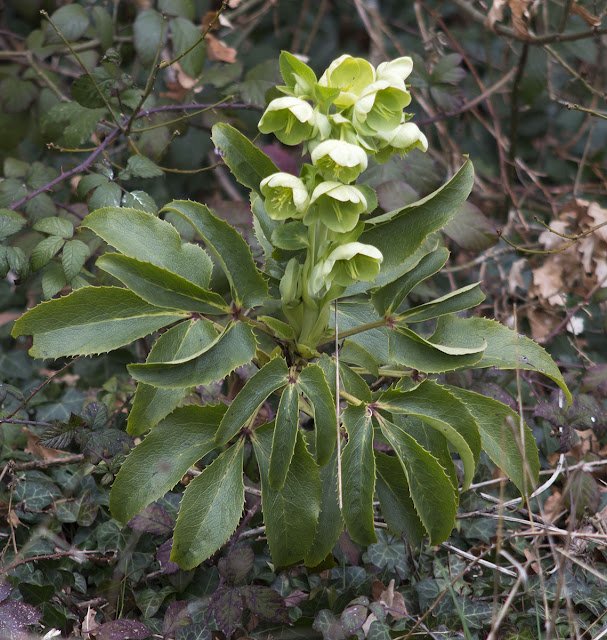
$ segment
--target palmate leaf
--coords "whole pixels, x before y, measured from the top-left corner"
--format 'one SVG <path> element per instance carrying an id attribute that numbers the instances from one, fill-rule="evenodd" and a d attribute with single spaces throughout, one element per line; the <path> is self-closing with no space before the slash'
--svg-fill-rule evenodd
<path id="1" fill-rule="evenodd" d="M 273 437 L 268 477 L 271 488 L 276 491 L 280 490 L 284 485 L 294 451 L 298 430 L 299 406 L 299 396 L 295 381 L 290 380 L 282 393 L 277 412 Z"/>
<path id="2" fill-rule="evenodd" d="M 262 505 L 267 538 L 273 562 L 276 567 L 285 566 L 301 561 L 307 553 L 313 542 L 320 510 L 321 494 L 321 483 L 318 469 L 304 443 L 302 436 L 298 433 L 293 457 L 282 490 L 274 491 L 271 487 L 268 479 L 274 424 L 270 423 L 258 428 L 252 433 L 251 437 L 259 467 L 262 486 Z"/>
<path id="3" fill-rule="evenodd" d="M 170 388 L 192 387 L 207 384 L 221 380 L 236 368 L 250 362 L 255 355 L 257 343 L 252 329 L 249 325 L 239 322 L 228 326 L 212 345 L 205 348 L 201 354 L 183 361 L 164 363 L 147 363 L 127 365 L 129 372 L 135 380 L 157 387 Z"/>
<path id="4" fill-rule="evenodd" d="M 473 366 L 481 360 L 486 344 L 481 340 L 477 340 L 473 346 L 457 346 L 445 345 L 435 340 L 435 335 L 428 339 L 423 338 L 406 327 L 400 327 L 389 332 L 389 341 L 390 357 L 395 362 L 426 373 L 441 373 L 461 368 L 468 368 Z"/>
<path id="5" fill-rule="evenodd" d="M 335 448 L 337 433 L 337 421 L 336 417 L 334 399 L 322 369 L 317 364 L 310 364 L 302 370 L 297 380 L 298 389 L 305 395 L 313 407 L 314 413 L 315 435 L 315 454 L 317 465 L 322 466 L 328 462 Z"/>
<path id="6" fill-rule="evenodd" d="M 569 405 L 573 399 L 560 371 L 549 354 L 539 345 L 524 335 L 520 335 L 496 321 L 480 317 L 462 318 L 451 316 L 444 316 L 439 319 L 436 330 L 430 340 L 449 346 L 468 348 L 478 347 L 482 340 L 486 341 L 486 347 L 481 359 L 474 364 L 474 368 L 496 367 L 500 369 L 521 369 L 539 372 L 553 380 L 562 390 Z"/>
<path id="7" fill-rule="evenodd" d="M 212 139 L 215 146 L 223 151 L 225 155 L 224 160 L 237 180 L 242 184 L 260 195 L 260 182 L 266 177 L 279 171 L 270 158 L 261 151 L 245 136 L 231 126 L 225 123 L 219 123 L 212 127 Z"/>
<path id="8" fill-rule="evenodd" d="M 507 474 L 522 494 L 526 496 L 538 481 L 540 464 L 537 446 L 529 427 L 523 423 L 522 430 L 519 416 L 510 408 L 497 400 L 467 390 L 446 386 L 451 393 L 466 405 L 478 424 L 482 442 L 482 447 L 493 461 Z"/>
<path id="9" fill-rule="evenodd" d="M 242 439 L 225 451 L 188 485 L 182 499 L 174 534 L 171 561 L 177 562 L 184 570 L 193 568 L 216 552 L 230 537 L 235 530 L 241 517 L 244 504 L 243 460 L 244 442 Z"/>
<path id="10" fill-rule="evenodd" d="M 360 236 L 359 241 L 377 247 L 383 254 L 382 270 L 389 270 L 397 266 L 414 253 L 429 234 L 439 230 L 455 215 L 468 196 L 474 184 L 474 170 L 471 162 L 468 160 L 451 180 L 437 190 L 421 200 L 394 211 L 367 220 L 368 229 Z"/>
<path id="11" fill-rule="evenodd" d="M 90 229 L 118 251 L 126 256 L 142 261 L 149 262 L 178 275 L 205 289 L 209 286 L 213 266 L 210 258 L 202 248 L 197 245 L 186 243 L 182 244 L 180 234 L 171 224 L 160 219 L 150 213 L 124 207 L 106 207 L 92 212 L 84 219 L 82 226 Z"/>
<path id="12" fill-rule="evenodd" d="M 364 545 L 376 542 L 376 538 L 373 522 L 373 496 L 375 485 L 375 462 L 373 450 L 373 427 L 370 413 L 368 414 L 366 405 L 355 406 L 349 405 L 342 415 L 342 420 L 348 434 L 348 442 L 343 451 L 342 460 L 343 502 L 343 516 L 349 533 L 353 540 Z"/>
<path id="13" fill-rule="evenodd" d="M 151 305 L 129 290 L 116 287 L 84 287 L 58 299 L 42 303 L 27 312 L 17 320 L 12 332 L 13 337 L 29 334 L 34 335 L 34 342 L 29 354 L 38 358 L 58 358 L 64 356 L 89 355 L 114 350 L 183 318 L 188 314 Z"/>
<path id="14" fill-rule="evenodd" d="M 256 415 L 260 407 L 270 394 L 287 384 L 289 370 L 283 358 L 274 358 L 263 367 L 250 378 L 231 404 L 217 432 L 216 441 L 219 446 L 226 443 L 252 418 Z"/>
<path id="15" fill-rule="evenodd" d="M 215 433 L 226 409 L 224 405 L 208 406 L 189 405 L 176 410 L 158 424 L 129 455 L 121 467 L 112 487 L 110 498 L 110 509 L 114 518 L 125 524 L 142 509 L 155 500 L 161 497 L 175 486 L 191 466 L 215 448 Z"/>
<path id="16" fill-rule="evenodd" d="M 250 250 L 247 244 L 240 234 L 228 223 L 212 215 L 207 207 L 195 202 L 182 200 L 171 202 L 162 209 L 176 213 L 190 223 L 204 241 L 207 248 L 213 255 L 224 272 L 230 284 L 235 303 L 240 308 L 256 307 L 264 303 L 268 295 L 268 286 L 260 271 L 256 267 Z"/>
<path id="17" fill-rule="evenodd" d="M 206 314 L 226 314 L 230 312 L 229 305 L 217 294 L 207 290 L 174 273 L 151 263 L 138 260 L 124 255 L 114 254 L 104 254 L 97 260 L 96 265 L 119 280 L 126 286 L 146 301 L 163 307 Z"/>
<path id="18" fill-rule="evenodd" d="M 392 446 L 405 472 L 409 486 L 410 493 L 417 512 L 425 528 L 429 532 L 431 544 L 438 544 L 448 538 L 454 525 L 457 508 L 457 498 L 450 480 L 438 460 L 417 443 L 415 439 L 398 426 L 386 420 L 379 420 L 382 432 Z"/>
<path id="19" fill-rule="evenodd" d="M 217 338 L 217 333 L 210 321 L 202 319 L 183 322 L 167 331 L 160 336 L 152 348 L 145 362 L 149 363 L 175 360 L 192 357 L 211 344 Z M 175 409 L 179 403 L 188 392 L 189 388 L 183 388 L 165 389 L 148 385 L 139 382 L 127 423 L 127 431 L 132 435 L 139 435 L 153 427 Z"/>
<path id="20" fill-rule="evenodd" d="M 481 451 L 481 439 L 478 427 L 471 413 L 464 404 L 442 386 L 430 380 L 425 380 L 413 390 L 405 392 L 393 391 L 388 391 L 380 396 L 377 407 L 396 414 L 403 414 L 418 418 L 441 433 L 456 449 L 464 466 L 464 490 L 468 487 L 472 480 Z"/>

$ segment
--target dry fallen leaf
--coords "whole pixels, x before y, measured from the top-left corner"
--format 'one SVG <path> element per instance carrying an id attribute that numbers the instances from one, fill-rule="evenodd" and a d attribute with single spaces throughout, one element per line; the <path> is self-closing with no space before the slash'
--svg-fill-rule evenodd
<path id="1" fill-rule="evenodd" d="M 564 504 L 561 492 L 555 490 L 546 500 L 543 509 L 543 513 L 544 521 L 549 524 L 552 524 L 562 512 L 564 508 Z"/>
<path id="2" fill-rule="evenodd" d="M 486 23 L 489 28 L 493 29 L 496 22 L 501 21 L 503 18 L 504 10 L 507 4 L 507 0 L 494 0 L 490 10 L 489 11 L 486 19 Z"/>
<path id="3" fill-rule="evenodd" d="M 539 573 L 539 566 L 537 562 L 537 557 L 535 553 L 529 548 L 524 548 L 523 552 L 528 561 L 532 561 L 530 565 L 533 571 L 537 574 Z"/>
<path id="4" fill-rule="evenodd" d="M 27 435 L 27 447 L 24 451 L 30 453 L 35 456 L 45 460 L 53 460 L 59 458 L 65 452 L 55 449 L 45 447 L 38 444 L 40 437 L 32 433 L 27 427 L 23 426 L 22 431 Z"/>
<path id="5" fill-rule="evenodd" d="M 601 25 L 601 18 L 593 14 L 584 7 L 580 5 L 576 2 L 573 2 L 570 7 L 570 13 L 580 16 L 589 27 L 597 27 Z"/>
<path id="6" fill-rule="evenodd" d="M 209 33 L 206 38 L 207 46 L 207 55 L 210 60 L 215 61 L 219 61 L 229 63 L 235 63 L 237 53 L 236 49 L 228 46 L 225 43 Z"/>

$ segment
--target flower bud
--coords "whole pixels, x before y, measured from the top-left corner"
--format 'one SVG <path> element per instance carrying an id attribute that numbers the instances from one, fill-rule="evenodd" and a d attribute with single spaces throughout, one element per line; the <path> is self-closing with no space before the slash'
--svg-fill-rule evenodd
<path id="1" fill-rule="evenodd" d="M 318 219 L 332 231 L 343 233 L 352 230 L 358 222 L 360 214 L 367 210 L 367 201 L 362 191 L 353 185 L 347 185 L 333 181 L 326 181 L 317 186 L 314 190 L 310 202 L 310 208 L 306 216 L 305 225 Z"/>
<path id="2" fill-rule="evenodd" d="M 353 125 L 364 135 L 374 135 L 378 132 L 388 132 L 394 129 L 401 123 L 402 111 L 411 102 L 411 97 L 402 84 L 402 88 L 392 85 L 388 80 L 376 81 L 364 89 L 359 98 L 354 105 L 353 112 Z"/>
<path id="3" fill-rule="evenodd" d="M 263 133 L 274 133 L 277 138 L 286 145 L 296 145 L 312 136 L 314 129 L 315 119 L 314 110 L 308 102 L 296 97 L 282 97 L 271 101 L 259 122 L 258 128 Z"/>
<path id="4" fill-rule="evenodd" d="M 265 210 L 273 220 L 284 220 L 290 218 L 302 218 L 309 205 L 309 195 L 304 183 L 298 178 L 292 174 L 279 172 L 266 177 L 260 182 L 260 188 L 265 200 Z"/>
<path id="5" fill-rule="evenodd" d="M 379 273 L 383 256 L 381 252 L 374 246 L 357 242 L 353 242 L 339 246 L 331 252 L 324 263 L 323 272 L 325 278 L 333 283 L 346 287 L 359 281 L 373 281 Z"/>
<path id="6" fill-rule="evenodd" d="M 349 55 L 345 54 L 332 62 L 319 81 L 319 85 L 334 88 L 339 88 L 341 91 L 340 95 L 335 99 L 334 104 L 340 108 L 351 106 L 356 101 L 357 97 L 366 86 L 374 82 L 375 78 L 375 73 L 371 64 L 367 61 L 361 58 L 354 58 Z"/>
<path id="7" fill-rule="evenodd" d="M 293 306 L 299 303 L 301 295 L 301 273 L 302 267 L 299 263 L 296 258 L 292 258 L 288 263 L 279 285 L 279 289 L 281 296 L 282 303 L 287 306 Z"/>
<path id="8" fill-rule="evenodd" d="M 325 179 L 340 181 L 344 183 L 349 183 L 354 181 L 358 176 L 362 172 L 366 169 L 368 164 L 367 155 L 364 150 L 357 145 L 340 140 L 326 140 L 315 147 L 311 154 L 311 158 L 314 165 L 318 168 Z"/>
<path id="9" fill-rule="evenodd" d="M 375 154 L 375 160 L 381 164 L 385 162 L 395 153 L 406 154 L 414 148 L 417 148 L 424 152 L 428 150 L 428 144 L 426 136 L 422 133 L 417 125 L 411 122 L 400 125 L 391 132 L 378 134 L 381 150 Z"/>

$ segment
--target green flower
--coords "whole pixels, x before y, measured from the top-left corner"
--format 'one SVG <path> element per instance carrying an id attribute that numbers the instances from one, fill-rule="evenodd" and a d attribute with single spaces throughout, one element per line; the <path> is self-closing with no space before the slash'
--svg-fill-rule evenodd
<path id="1" fill-rule="evenodd" d="M 372 65 L 367 61 L 361 58 L 354 58 L 349 55 L 345 54 L 332 62 L 319 80 L 319 85 L 334 88 L 338 88 L 342 91 L 334 102 L 337 107 L 342 108 L 350 106 L 355 102 L 358 96 L 366 86 L 374 82 L 375 78 L 375 73 Z"/>
<path id="2" fill-rule="evenodd" d="M 298 178 L 288 173 L 278 173 L 271 174 L 260 182 L 260 188 L 265 200 L 265 210 L 273 220 L 284 220 L 290 218 L 301 219 L 309 206 L 309 195 L 304 183 Z"/>
<path id="3" fill-rule="evenodd" d="M 273 133 L 282 142 L 287 145 L 296 145 L 312 137 L 315 127 L 315 115 L 314 110 L 308 102 L 296 97 L 283 97 L 272 100 L 266 109 L 258 125 L 259 130 L 263 133 Z"/>
<path id="4" fill-rule="evenodd" d="M 356 242 L 352 242 L 338 247 L 331 252 L 325 262 L 323 270 L 325 277 L 333 283 L 346 287 L 359 281 L 373 281 L 379 273 L 383 256 L 380 250 L 371 245 Z"/>
<path id="5" fill-rule="evenodd" d="M 413 60 L 409 57 L 401 57 L 392 61 L 382 63 L 377 67 L 376 74 L 376 80 L 384 80 L 389 82 L 394 86 L 400 86 L 400 83 L 404 84 L 405 79 L 409 76 L 413 68 Z"/>
<path id="6" fill-rule="evenodd" d="M 375 155 L 375 159 L 378 163 L 383 164 L 394 154 L 399 153 L 404 155 L 414 148 L 417 148 L 424 152 L 428 150 L 428 142 L 426 137 L 420 130 L 416 124 L 409 122 L 399 125 L 396 129 L 386 134 L 380 132 L 377 136 L 381 149 Z"/>
<path id="7" fill-rule="evenodd" d="M 328 180 L 335 180 L 347 183 L 354 181 L 367 167 L 368 162 L 366 153 L 360 146 L 340 140 L 326 140 L 315 147 L 311 154 L 311 158 L 313 163 L 320 171 L 323 177 Z"/>
<path id="8" fill-rule="evenodd" d="M 317 186 L 314 190 L 310 202 L 310 207 L 303 223 L 307 224 L 319 220 L 331 230 L 340 233 L 347 232 L 356 227 L 360 214 L 367 210 L 367 201 L 362 191 L 355 186 L 333 181 L 326 181 Z"/>
<path id="9" fill-rule="evenodd" d="M 401 123 L 402 111 L 411 102 L 411 97 L 404 87 L 404 81 L 402 87 L 394 86 L 389 80 L 380 80 L 366 87 L 354 105 L 353 110 L 353 124 L 362 135 L 374 135 L 379 132 L 388 132 L 394 129 Z"/>

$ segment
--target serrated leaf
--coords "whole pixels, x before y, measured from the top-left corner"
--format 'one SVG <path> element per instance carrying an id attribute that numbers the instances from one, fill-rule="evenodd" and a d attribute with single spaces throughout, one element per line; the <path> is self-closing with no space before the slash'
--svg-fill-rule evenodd
<path id="1" fill-rule="evenodd" d="M 49 24 L 46 25 L 46 43 L 58 43 L 62 41 L 55 29 L 60 32 L 65 39 L 71 42 L 77 40 L 83 35 L 89 25 L 89 18 L 87 12 L 81 5 L 75 3 L 70 5 L 62 7 L 52 13 L 51 18 L 54 27 Z"/>
<path id="2" fill-rule="evenodd" d="M 108 178 L 103 175 L 94 173 L 83 176 L 79 181 L 77 187 L 77 193 L 80 198 L 85 198 L 88 193 L 93 189 L 99 186 L 108 182 Z"/>
<path id="3" fill-rule="evenodd" d="M 120 204 L 122 193 L 120 187 L 113 182 L 107 182 L 95 188 L 89 200 L 88 204 L 91 211 L 107 207 L 118 207 Z"/>
<path id="4" fill-rule="evenodd" d="M 482 340 L 475 340 L 475 346 L 467 347 L 452 347 L 436 341 L 434 336 L 427 340 L 405 327 L 401 327 L 395 330 L 389 331 L 390 358 L 397 363 L 428 373 L 440 373 L 454 370 L 458 368 L 470 368 L 480 361 L 483 355 L 486 345 Z"/>
<path id="5" fill-rule="evenodd" d="M 167 535 L 173 532 L 174 520 L 166 510 L 155 504 L 151 504 L 146 507 L 139 513 L 129 520 L 127 524 L 130 529 L 146 532 L 156 535 Z"/>
<path id="6" fill-rule="evenodd" d="M 179 63 L 184 73 L 192 78 L 198 78 L 202 71 L 206 57 L 206 43 L 200 40 L 201 36 L 201 32 L 190 20 L 183 17 L 176 17 L 170 20 L 170 24 L 173 46 L 173 55 L 177 56 L 199 42 L 190 52 L 180 59 Z"/>
<path id="7" fill-rule="evenodd" d="M 249 325 L 239 322 L 228 327 L 221 335 L 213 345 L 196 358 L 174 364 L 170 363 L 149 363 L 128 365 L 129 373 L 137 380 L 153 386 L 168 388 L 176 388 L 193 387 L 211 383 L 222 379 L 236 368 L 250 362 L 255 355 L 257 343 L 252 329 Z"/>
<path id="8" fill-rule="evenodd" d="M 74 231 L 72 222 L 64 218 L 52 217 L 48 217 L 40 220 L 33 225 L 33 229 L 37 231 L 57 236 L 66 239 L 72 237 Z"/>
<path id="9" fill-rule="evenodd" d="M 348 433 L 348 442 L 343 450 L 342 459 L 343 505 L 343 516 L 349 533 L 354 541 L 364 545 L 370 544 L 376 541 L 376 537 L 373 522 L 373 497 L 375 485 L 375 465 L 373 449 L 373 427 L 370 413 L 365 405 L 354 406 L 349 405 L 342 415 L 342 422 Z"/>
<path id="10" fill-rule="evenodd" d="M 201 247 L 188 243 L 182 243 L 178 231 L 169 223 L 143 211 L 125 208 L 109 208 L 95 211 L 84 219 L 82 226 L 90 229 L 121 253 L 137 260 L 150 262 L 182 277 L 204 288 L 209 286 L 212 270 L 212 261 Z"/>
<path id="11" fill-rule="evenodd" d="M 446 386 L 451 393 L 466 405 L 478 424 L 483 449 L 489 456 L 511 479 L 523 496 L 527 495 L 538 480 L 540 466 L 537 446 L 529 427 L 523 423 L 522 430 L 519 416 L 511 408 L 496 400 L 467 390 Z"/>
<path id="12" fill-rule="evenodd" d="M 447 294 L 429 302 L 409 309 L 399 314 L 397 322 L 404 321 L 405 323 L 420 322 L 439 317 L 445 315 L 460 312 L 479 305 L 486 297 L 480 288 L 480 283 L 474 283 Z"/>
<path id="13" fill-rule="evenodd" d="M 153 62 L 157 53 L 165 45 L 167 37 L 168 30 L 163 18 L 158 12 L 152 9 L 147 9 L 138 14 L 133 25 L 134 35 L 134 44 L 136 51 L 140 58 L 142 63 L 147 66 Z"/>
<path id="14" fill-rule="evenodd" d="M 260 407 L 271 393 L 287 384 L 289 370 L 283 358 L 278 357 L 273 359 L 265 365 L 250 378 L 232 402 L 217 431 L 216 440 L 218 445 L 223 445 L 236 435 L 241 428 L 256 415 Z"/>
<path id="15" fill-rule="evenodd" d="M 215 433 L 226 408 L 224 405 L 206 406 L 189 405 L 177 409 L 158 424 L 127 457 L 115 479 L 110 495 L 110 509 L 112 514 L 119 522 L 126 523 L 147 505 L 162 497 L 175 486 L 193 464 L 215 448 Z"/>
<path id="16" fill-rule="evenodd" d="M 230 309 L 221 296 L 205 289 L 174 273 L 149 262 L 145 262 L 124 255 L 114 254 L 105 254 L 97 260 L 96 265 L 119 280 L 126 286 L 149 303 L 164 307 L 207 314 L 224 314 L 229 313 Z"/>
<path id="17" fill-rule="evenodd" d="M 260 427 L 252 433 L 251 437 L 259 467 L 262 486 L 262 505 L 267 538 L 273 562 L 276 567 L 286 566 L 301 561 L 308 551 L 314 539 L 316 524 L 319 515 L 321 486 L 318 468 L 306 448 L 302 436 L 298 433 L 294 454 L 284 485 L 280 491 L 274 491 L 269 484 L 268 476 L 274 425 L 271 423 Z"/>
<path id="18" fill-rule="evenodd" d="M 480 454 L 481 446 L 481 439 L 476 422 L 464 403 L 440 385 L 430 380 L 425 380 L 415 388 L 404 393 L 389 390 L 383 394 L 378 401 L 378 407 L 392 413 L 407 415 L 418 418 L 441 433 L 456 449 L 464 466 L 464 491 L 472 481 Z"/>
<path id="19" fill-rule="evenodd" d="M 46 217 L 56 215 L 57 209 L 51 197 L 48 193 L 41 193 L 26 202 L 25 207 L 25 211 L 29 220 L 34 222 Z"/>
<path id="20" fill-rule="evenodd" d="M 306 553 L 304 559 L 306 566 L 313 567 L 321 563 L 333 549 L 343 530 L 344 524 L 339 504 L 337 479 L 338 475 L 337 460 L 337 448 L 334 446 L 332 456 L 328 463 L 321 467 L 319 471 L 321 482 L 321 496 L 320 511 L 314 539 Z"/>
<path id="21" fill-rule="evenodd" d="M 453 217 L 469 195 L 474 182 L 474 173 L 472 164 L 468 159 L 455 176 L 448 182 L 427 197 L 405 207 L 370 219 L 366 223 L 373 226 L 364 232 L 359 239 L 360 242 L 376 246 L 383 254 L 382 270 L 388 270 L 395 267 L 413 254 L 429 234 L 439 230 Z M 394 238 L 399 238 L 399 242 L 394 242 Z"/>
<path id="22" fill-rule="evenodd" d="M 261 151 L 247 138 L 233 127 L 225 123 L 219 123 L 212 128 L 212 142 L 225 153 L 224 160 L 230 169 L 236 180 L 261 196 L 260 183 L 264 178 L 279 171 L 270 158 Z"/>
<path id="23" fill-rule="evenodd" d="M 379 372 L 377 362 L 371 353 L 365 348 L 351 340 L 345 340 L 340 351 L 340 359 L 347 363 L 356 365 L 361 367 L 378 378 Z"/>
<path id="24" fill-rule="evenodd" d="M 29 168 L 26 177 L 26 183 L 28 187 L 34 190 L 44 187 L 50 182 L 59 176 L 59 172 L 53 167 L 48 166 L 40 162 L 34 162 Z"/>
<path id="25" fill-rule="evenodd" d="M 204 241 L 208 249 L 215 257 L 230 283 L 235 303 L 239 306 L 248 308 L 261 305 L 266 300 L 268 293 L 267 283 L 255 265 L 250 249 L 240 234 L 228 223 L 212 215 L 207 207 L 198 203 L 183 200 L 170 202 L 162 211 L 173 211 L 189 222 Z"/>
<path id="26" fill-rule="evenodd" d="M 391 531 L 400 536 L 404 534 L 413 548 L 418 547 L 426 532 L 420 520 L 410 495 L 408 482 L 402 466 L 397 458 L 376 451 L 375 456 L 377 475 L 376 487 L 384 520 Z"/>
<path id="27" fill-rule="evenodd" d="M 44 298 L 48 300 L 57 294 L 66 286 L 67 282 L 62 266 L 55 262 L 52 262 L 44 272 L 41 283 Z"/>
<path id="28" fill-rule="evenodd" d="M 240 441 L 224 452 L 189 483 L 183 496 L 175 529 L 171 560 L 176 562 L 184 569 L 193 568 L 209 557 L 225 543 L 236 529 L 241 516 L 244 503 L 243 458 L 244 443 Z"/>
<path id="29" fill-rule="evenodd" d="M 335 448 L 337 433 L 336 409 L 332 393 L 322 369 L 316 364 L 309 364 L 301 372 L 297 380 L 298 389 L 306 396 L 314 411 L 315 437 L 315 458 L 318 465 L 323 466 L 329 461 Z"/>
<path id="30" fill-rule="evenodd" d="M 79 240 L 70 240 L 63 246 L 62 259 L 62 264 L 65 275 L 68 282 L 72 281 L 80 272 L 86 260 L 90 254 L 89 248 L 86 244 Z"/>
<path id="31" fill-rule="evenodd" d="M 219 573 L 226 581 L 229 585 L 234 586 L 244 581 L 249 572 L 253 568 L 255 557 L 252 548 L 247 546 L 242 546 L 229 551 L 228 556 L 220 559 L 217 566 Z"/>
<path id="32" fill-rule="evenodd" d="M 3 172 L 4 178 L 19 178 L 25 176 L 30 166 L 31 165 L 27 162 L 16 158 L 8 157 L 3 160 Z"/>
<path id="33" fill-rule="evenodd" d="M 161 335 L 152 348 L 146 360 L 149 363 L 185 359 L 193 357 L 216 339 L 217 334 L 211 322 L 202 318 L 196 321 L 184 322 L 170 329 Z M 139 383 L 135 395 L 127 424 L 127 432 L 133 435 L 140 435 L 155 425 L 173 411 L 188 392 L 188 388 L 165 389 Z"/>
<path id="34" fill-rule="evenodd" d="M 80 75 L 72 84 L 70 88 L 72 96 L 77 103 L 88 109 L 95 109 L 102 108 L 110 101 L 112 89 L 116 83 L 115 76 L 101 66 L 87 73 Z"/>
<path id="35" fill-rule="evenodd" d="M 217 592 L 211 605 L 211 609 L 217 625 L 222 633 L 227 637 L 231 637 L 236 628 L 241 617 L 244 609 L 243 599 L 238 588 L 224 587 Z"/>
<path id="36" fill-rule="evenodd" d="M 308 228 L 300 221 L 293 221 L 277 226 L 272 233 L 271 240 L 273 245 L 278 248 L 291 251 L 296 250 L 303 249 L 308 247 Z"/>
<path id="37" fill-rule="evenodd" d="M 8 209 L 0 209 L 0 239 L 6 238 L 16 233 L 24 227 L 27 221 L 18 213 Z"/>
<path id="38" fill-rule="evenodd" d="M 122 206 L 128 208 L 133 208 L 141 210 L 152 215 L 156 215 L 158 211 L 158 208 L 154 199 L 149 194 L 144 191 L 136 190 L 131 192 L 124 194 L 122 198 Z"/>
<path id="39" fill-rule="evenodd" d="M 141 178 L 147 178 L 162 177 L 164 173 L 154 162 L 145 156 L 137 155 L 131 155 L 128 159 L 126 168 L 119 174 L 120 179 Z"/>
<path id="40" fill-rule="evenodd" d="M 293 454 L 298 431 L 299 415 L 299 396 L 297 387 L 294 382 L 289 381 L 282 393 L 277 412 L 268 475 L 270 485 L 273 490 L 278 491 L 283 487 Z"/>
<path id="41" fill-rule="evenodd" d="M 184 317 L 182 314 L 150 305 L 128 290 L 112 287 L 84 287 L 62 298 L 42 303 L 27 312 L 16 321 L 12 333 L 13 337 L 29 334 L 34 334 L 34 342 L 30 351 L 31 357 L 52 358 L 73 355 L 91 355 L 116 349 Z"/>
<path id="42" fill-rule="evenodd" d="M 562 390 L 567 400 L 567 405 L 571 404 L 572 396 L 558 368 L 549 354 L 540 346 L 532 340 L 523 335 L 518 335 L 512 330 L 495 321 L 480 317 L 462 318 L 451 316 L 444 316 L 439 319 L 437 328 L 430 340 L 446 345 L 455 345 L 463 347 L 472 347 L 484 339 L 487 345 L 482 358 L 475 364 L 474 368 L 496 367 L 502 369 L 521 369 L 539 372 L 553 380 Z"/>
<path id="43" fill-rule="evenodd" d="M 56 236 L 50 236 L 40 241 L 33 249 L 31 257 L 31 265 L 33 270 L 37 270 L 45 266 L 61 249 L 65 241 L 62 237 Z"/>
<path id="44" fill-rule="evenodd" d="M 368 385 L 362 377 L 351 369 L 348 365 L 340 361 L 339 365 L 340 377 L 340 388 L 362 401 L 367 402 L 372 402 L 372 394 Z M 317 362 L 322 369 L 332 394 L 335 398 L 336 392 L 335 359 L 324 354 Z"/>
<path id="45" fill-rule="evenodd" d="M 290 624 L 290 620 L 286 605 L 284 600 L 280 594 L 272 588 L 262 585 L 247 585 L 238 589 L 244 600 L 245 607 L 249 609 L 254 615 L 265 621 L 276 623 Z"/>
<path id="46" fill-rule="evenodd" d="M 438 544 L 448 538 L 454 525 L 457 508 L 457 501 L 451 481 L 437 459 L 420 446 L 411 436 L 398 426 L 381 418 L 380 425 L 382 432 L 392 446 L 406 474 L 411 496 L 417 512 L 425 528 L 430 535 L 431 544 Z"/>
<path id="47" fill-rule="evenodd" d="M 338 301 L 338 328 L 340 333 L 356 328 L 364 324 L 380 321 L 381 318 L 368 303 L 353 299 L 342 300 Z M 379 364 L 387 364 L 390 360 L 388 345 L 388 333 L 384 327 L 378 327 L 349 337 L 349 339 L 358 344 L 371 353 Z M 334 328 L 334 314 L 332 313 L 331 329 Z"/>

